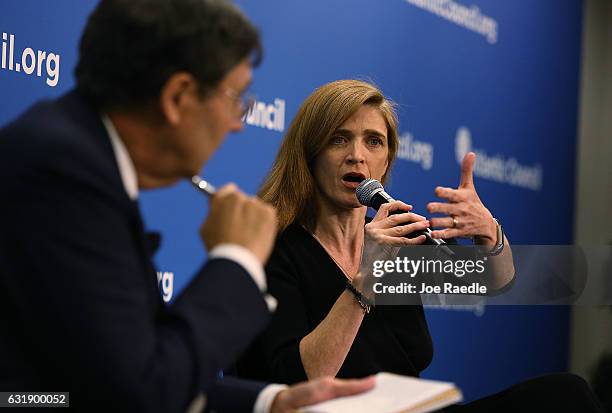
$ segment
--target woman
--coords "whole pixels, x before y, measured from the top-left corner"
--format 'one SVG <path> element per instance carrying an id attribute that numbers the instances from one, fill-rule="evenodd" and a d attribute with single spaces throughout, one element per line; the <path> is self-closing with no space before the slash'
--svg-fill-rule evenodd
<path id="1" fill-rule="evenodd" d="M 249 377 L 291 383 L 324 376 L 361 377 L 383 371 L 416 376 L 431 362 L 433 350 L 422 306 L 377 306 L 370 313 L 362 296 L 364 281 L 368 276 L 368 263 L 362 262 L 362 251 L 378 247 L 416 245 L 426 241 L 423 235 L 411 238 L 405 236 L 430 227 L 443 228 L 432 232 L 436 238 L 471 237 L 485 249 L 499 249 L 498 224 L 476 195 L 471 173 L 475 155 L 467 154 L 462 165 L 461 183 L 458 189 L 436 187 L 436 195 L 450 202 L 428 204 L 428 212 L 445 214 L 430 220 L 410 212 L 411 206 L 398 201 L 383 205 L 371 221 L 366 218 L 367 209 L 358 202 L 354 191 L 361 179 L 372 178 L 385 182 L 398 148 L 397 120 L 391 103 L 372 84 L 354 80 L 341 80 L 323 86 L 307 98 L 294 119 L 282 144 L 275 163 L 260 192 L 260 197 L 277 207 L 281 232 L 266 270 L 269 278 L 269 290 L 278 300 L 279 304 L 270 326 L 238 366 L 239 374 Z M 505 238 L 501 252 L 489 259 L 495 275 L 490 281 L 489 288 L 502 288 L 512 280 L 514 271 L 508 242 Z M 388 216 L 397 210 L 404 213 Z"/>

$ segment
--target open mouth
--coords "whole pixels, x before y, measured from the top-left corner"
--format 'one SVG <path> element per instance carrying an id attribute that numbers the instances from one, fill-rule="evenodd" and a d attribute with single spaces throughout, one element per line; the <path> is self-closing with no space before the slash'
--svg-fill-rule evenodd
<path id="1" fill-rule="evenodd" d="M 366 179 L 365 175 L 360 173 L 354 172 L 350 172 L 342 176 L 342 180 L 345 182 L 353 184 L 358 184 L 365 179 Z"/>

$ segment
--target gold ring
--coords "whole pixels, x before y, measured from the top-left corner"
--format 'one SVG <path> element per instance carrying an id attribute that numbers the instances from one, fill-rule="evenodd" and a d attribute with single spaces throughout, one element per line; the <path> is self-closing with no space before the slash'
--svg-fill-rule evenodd
<path id="1" fill-rule="evenodd" d="M 453 215 L 452 220 L 453 224 L 452 227 L 455 228 L 459 225 L 459 222 L 456 216 L 455 218 Z"/>

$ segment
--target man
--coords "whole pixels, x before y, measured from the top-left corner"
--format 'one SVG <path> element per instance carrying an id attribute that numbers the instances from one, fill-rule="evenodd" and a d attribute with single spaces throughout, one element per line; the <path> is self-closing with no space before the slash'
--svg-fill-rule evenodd
<path id="1" fill-rule="evenodd" d="M 275 210 L 229 184 L 212 198 L 209 214 L 200 231 L 209 253 L 209 260 L 170 307 L 162 304 L 137 202 L 139 188 L 151 189 L 166 186 L 198 173 L 228 132 L 241 130 L 241 96 L 251 81 L 252 60 L 256 64 L 261 53 L 257 31 L 235 7 L 222 0 L 103 0 L 90 17 L 81 40 L 76 89 L 56 101 L 39 103 L 0 132 L 0 172 L 5 181 L 0 189 L 0 286 L 5 297 L 0 302 L 0 391 L 69 391 L 71 407 L 83 411 L 136 411 L 183 412 L 203 393 L 207 393 L 207 408 L 219 411 L 288 411 L 325 399 L 361 392 L 373 386 L 372 379 L 348 382 L 325 379 L 288 388 L 230 379 L 217 380 L 218 372 L 232 363 L 266 324 L 274 300 L 264 295 L 266 285 L 262 264 L 267 260 L 274 238 Z"/>

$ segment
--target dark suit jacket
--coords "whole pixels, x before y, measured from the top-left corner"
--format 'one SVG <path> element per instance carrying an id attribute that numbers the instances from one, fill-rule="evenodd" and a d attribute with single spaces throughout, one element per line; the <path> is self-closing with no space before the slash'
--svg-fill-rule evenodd
<path id="1" fill-rule="evenodd" d="M 245 270 L 234 262 L 222 259 L 209 260 L 172 305 L 165 308 L 158 292 L 156 274 L 150 258 L 138 205 L 130 200 L 124 190 L 109 138 L 97 113 L 78 93 L 72 92 L 56 101 L 39 103 L 0 132 L 0 291 L 0 391 L 70 391 L 71 405 L 80 410 L 182 412 L 198 392 L 207 392 L 220 411 L 249 411 L 263 384 L 231 380 L 216 382 L 217 373 L 235 360 L 266 323 L 269 317 L 267 307 L 257 286 Z"/>

